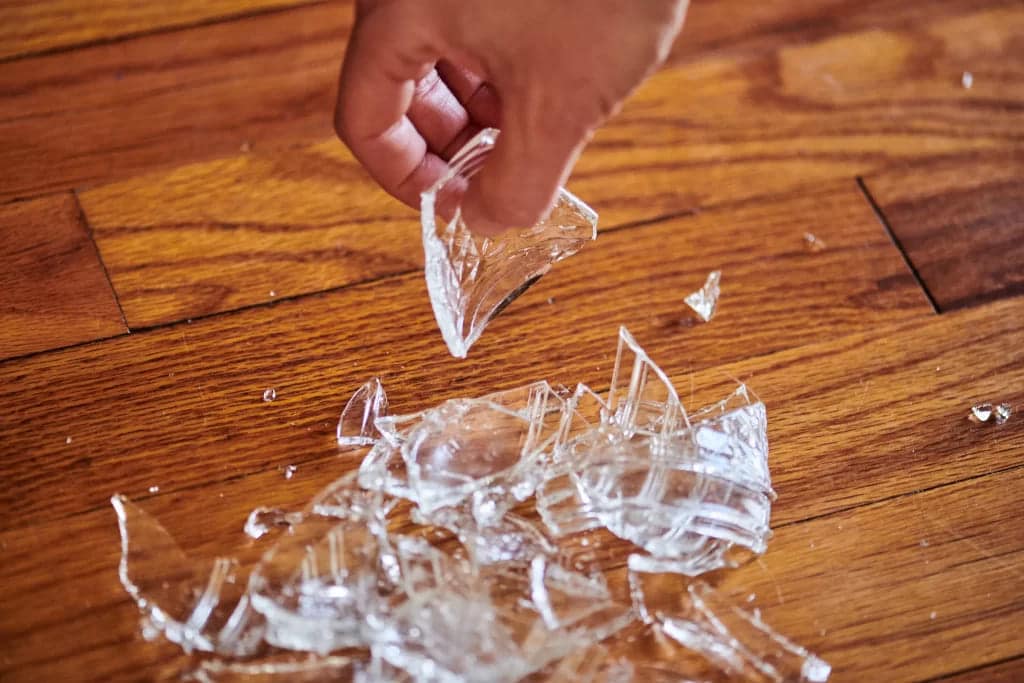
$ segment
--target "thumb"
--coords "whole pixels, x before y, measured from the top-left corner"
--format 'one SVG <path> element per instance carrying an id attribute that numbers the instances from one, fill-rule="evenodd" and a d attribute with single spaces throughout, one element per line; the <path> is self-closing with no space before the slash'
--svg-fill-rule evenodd
<path id="1" fill-rule="evenodd" d="M 545 218 L 555 202 L 560 187 L 567 178 L 589 136 L 589 130 L 585 127 L 546 116 L 535 123 L 515 109 L 506 107 L 502 114 L 502 130 L 493 150 L 486 160 L 481 171 L 471 179 L 462 201 L 462 216 L 469 228 L 480 235 L 495 236 L 508 229 L 530 227 Z"/>

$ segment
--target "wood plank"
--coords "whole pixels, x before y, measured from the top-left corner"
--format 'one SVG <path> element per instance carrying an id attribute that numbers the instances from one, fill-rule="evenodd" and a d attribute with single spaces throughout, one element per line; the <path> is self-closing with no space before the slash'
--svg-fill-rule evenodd
<path id="1" fill-rule="evenodd" d="M 993 154 L 951 163 L 938 163 L 893 169 L 873 175 L 865 181 L 895 235 L 940 309 L 946 311 L 973 305 L 997 298 L 1024 293 L 1024 211 L 1024 155 L 1023 151 L 1006 155 Z"/>
<path id="2" fill-rule="evenodd" d="M 1024 679 L 1024 656 L 1017 656 L 1007 661 L 971 669 L 958 674 L 936 678 L 934 681 L 943 681 L 955 683 L 1016 683 Z"/>
<path id="3" fill-rule="evenodd" d="M 124 333 L 127 329 L 114 295 L 73 196 L 63 194 L 34 200 L 0 206 L 0 315 L 0 358 L 7 358 Z"/>
<path id="4" fill-rule="evenodd" d="M 1024 471 L 1020 468 L 805 521 L 779 524 L 767 554 L 760 561 L 723 575 L 720 588 L 747 605 L 747 595 L 777 629 L 828 659 L 836 667 L 833 681 L 918 680 L 1024 653 L 1024 642 L 1015 626 L 1024 600 L 1019 587 L 1024 534 L 1014 521 L 1019 516 L 1015 497 L 1006 493 L 1024 486 Z M 137 613 L 115 578 L 119 547 L 114 513 L 107 507 L 30 528 L 0 532 L 8 561 L 0 566 L 1 587 L 10 618 L 0 625 L 7 656 L 0 664 L 5 680 L 171 680 L 189 661 L 170 645 L 144 642 L 138 637 Z M 274 470 L 181 492 L 140 495 L 147 510 L 161 519 L 189 553 L 199 558 L 235 552 L 250 561 L 268 544 L 249 540 L 240 531 L 247 511 L 257 503 L 299 508 L 319 487 L 355 464 L 357 453 L 301 466 L 295 477 L 288 481 Z M 671 600 L 678 594 L 679 581 L 666 582 L 657 599 Z M 813 500 L 814 492 L 807 488 L 801 500 L 789 500 L 791 510 Z M 779 486 L 780 502 L 802 496 L 786 486 Z M 657 655 L 624 643 L 626 656 Z M 806 478 L 823 485 L 815 465 L 807 466 Z M 621 566 L 624 556 L 609 556 L 610 567 Z"/>
<path id="5" fill-rule="evenodd" d="M 579 255 L 563 263 L 495 320 L 466 363 L 455 361 L 444 352 L 419 272 L 310 298 L 138 334 L 91 349 L 80 349 L 0 367 L 0 431 L 11 455 L 0 462 L 0 473 L 11 485 L 0 494 L 2 529 L 102 506 L 113 487 L 136 491 L 155 482 L 172 491 L 217 477 L 244 475 L 301 452 L 320 453 L 348 393 L 372 374 L 382 375 L 397 409 L 414 410 L 445 397 L 480 394 L 544 377 L 563 382 L 608 382 L 618 324 L 628 323 L 673 370 L 715 364 L 865 329 L 882 323 L 931 317 L 931 309 L 852 182 L 830 192 L 734 207 L 606 234 Z M 723 269 L 724 298 L 714 324 L 694 329 L 681 298 L 701 285 L 710 269 Z M 803 247 L 803 232 L 818 227 L 831 248 L 814 254 Z M 50 493 L 71 475 L 78 482 L 55 500 Z M 276 387 L 278 400 L 264 404 L 260 397 L 266 387 Z M 18 397 L 35 396 L 30 406 Z M 1 409 L 17 402 L 18 411 Z"/>
<path id="6" fill-rule="evenodd" d="M 338 67 L 351 17 L 351 7 L 341 3 L 297 8 L 290 11 L 90 47 L 67 54 L 55 54 L 0 64 L 0 97 L 5 105 L 0 120 L 0 200 L 93 184 L 100 180 L 127 176 L 143 170 L 236 152 L 244 143 L 256 148 L 269 144 L 285 146 L 296 140 L 324 139 L 332 134 L 331 118 Z"/>
<path id="7" fill-rule="evenodd" d="M 119 0 L 5 0 L 0 3 L 0 60 L 38 52 L 47 52 L 92 42 L 112 40 L 126 36 L 236 17 L 257 12 L 307 3 L 311 0 L 188 0 L 171 4 L 159 3 L 136 3 Z"/>
<path id="8" fill-rule="evenodd" d="M 1024 149 L 1015 102 L 1024 107 L 1024 74 L 1006 66 L 1003 91 L 976 89 L 966 95 L 959 82 L 962 64 L 1013 64 L 1003 43 L 973 49 L 970 59 L 951 56 L 998 24 L 1024 33 L 1024 8 L 1015 10 L 975 12 L 959 19 L 973 32 L 951 33 L 940 14 L 918 29 L 901 32 L 869 31 L 785 49 L 769 56 L 710 59 L 665 70 L 650 81 L 585 152 L 569 186 L 601 213 L 601 226 L 610 227 L 746 198 L 765 197 L 817 186 L 828 179 L 855 176 L 920 157 L 969 158 L 980 150 Z M 222 311 L 267 300 L 270 292 L 300 294 L 407 269 L 419 262 L 414 214 L 377 190 L 344 148 L 332 140 L 300 149 L 258 151 L 146 175 L 84 192 L 81 198 L 131 325 L 144 326 Z M 383 231 L 385 239 L 370 242 L 375 230 Z"/>
<path id="9" fill-rule="evenodd" d="M 82 193 L 82 200 L 130 325 L 135 328 L 219 312 L 283 297 L 317 291 L 421 268 L 423 260 L 418 215 L 384 194 L 340 144 L 333 140 L 316 146 L 266 154 L 259 152 L 183 167 L 167 173 L 151 174 Z"/>

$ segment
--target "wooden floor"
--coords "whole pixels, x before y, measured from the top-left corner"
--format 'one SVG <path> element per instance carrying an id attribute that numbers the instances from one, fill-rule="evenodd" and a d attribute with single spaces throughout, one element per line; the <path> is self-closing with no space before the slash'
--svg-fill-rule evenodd
<path id="1" fill-rule="evenodd" d="M 351 17 L 350 2 L 235 0 L 132 3 L 121 0 L 0 0 L 0 638 L 0 681 L 173 680 L 186 661 L 173 647 L 141 641 L 135 608 L 117 582 L 118 535 L 108 497 L 118 491 L 141 501 L 197 556 L 246 547 L 240 525 L 257 504 L 297 507 L 359 460 L 333 446 L 334 423 L 349 393 L 371 375 L 381 375 L 396 411 L 414 411 L 451 397 L 477 395 L 539 379 L 607 385 L 618 325 L 625 324 L 681 387 L 705 388 L 727 374 L 747 380 L 768 406 L 776 533 L 764 558 L 726 576 L 723 589 L 755 600 L 767 621 L 834 664 L 834 681 L 1024 681 L 1024 14 L 1024 3 L 992 0 L 694 0 L 687 29 L 664 67 L 585 151 L 569 186 L 601 213 L 601 237 L 507 308 L 463 362 L 447 356 L 426 300 L 416 214 L 382 195 L 331 133 L 333 87 Z M 709 325 L 693 325 L 681 301 L 713 268 L 723 270 L 720 310 Z M 1001 426 L 967 421 L 972 403 L 1008 402 L 1016 413 Z M 804 233 L 814 234 L 826 249 L 808 249 Z"/>

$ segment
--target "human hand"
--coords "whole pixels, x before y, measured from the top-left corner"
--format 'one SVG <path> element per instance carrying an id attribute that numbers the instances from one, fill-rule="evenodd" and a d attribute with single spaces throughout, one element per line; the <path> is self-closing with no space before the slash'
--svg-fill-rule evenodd
<path id="1" fill-rule="evenodd" d="M 598 126 L 614 113 L 631 91 L 663 61 L 685 17 L 688 0 L 357 0 L 356 20 L 342 69 L 334 124 L 340 137 L 384 189 L 410 206 L 418 207 L 420 194 L 446 172 L 446 160 L 483 127 L 499 127 L 503 132 L 481 172 L 471 180 L 460 205 L 467 225 L 479 234 L 494 235 L 511 226 L 532 226 L 547 214 L 583 147 Z"/>

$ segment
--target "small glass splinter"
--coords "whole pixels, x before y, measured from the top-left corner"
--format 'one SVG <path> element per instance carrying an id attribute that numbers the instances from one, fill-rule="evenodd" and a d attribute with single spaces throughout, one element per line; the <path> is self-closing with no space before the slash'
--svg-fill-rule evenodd
<path id="1" fill-rule="evenodd" d="M 996 424 L 1003 424 L 1009 419 L 1012 413 L 1012 409 L 1010 405 L 1006 403 L 1002 403 L 995 407 L 994 411 Z"/>
<path id="2" fill-rule="evenodd" d="M 511 229 L 494 238 L 483 238 L 472 233 L 462 218 L 460 210 L 452 206 L 465 182 L 478 171 L 495 144 L 499 131 L 486 128 L 468 142 L 449 162 L 450 171 L 421 196 L 422 235 L 425 255 L 425 274 L 430 301 L 443 338 L 453 356 L 463 359 L 489 322 L 557 262 L 576 253 L 588 242 L 596 238 L 597 213 L 566 190 L 560 190 L 555 206 L 547 218 L 532 227 Z M 455 214 L 449 222 L 447 214 Z"/>
<path id="3" fill-rule="evenodd" d="M 994 409 L 993 405 L 990 403 L 983 403 L 972 406 L 970 418 L 976 422 L 987 422 L 992 416 Z"/>
<path id="4" fill-rule="evenodd" d="M 721 273 L 720 271 L 712 271 L 708 276 L 704 286 L 699 290 L 691 294 L 685 298 L 685 303 L 705 322 L 710 321 L 715 313 L 720 292 L 719 286 Z"/>
<path id="5" fill-rule="evenodd" d="M 336 435 L 338 445 L 342 447 L 355 447 L 375 444 L 380 435 L 375 423 L 378 417 L 386 416 L 388 408 L 388 399 L 379 378 L 373 377 L 359 388 L 349 400 L 342 412 L 337 425 Z"/>

